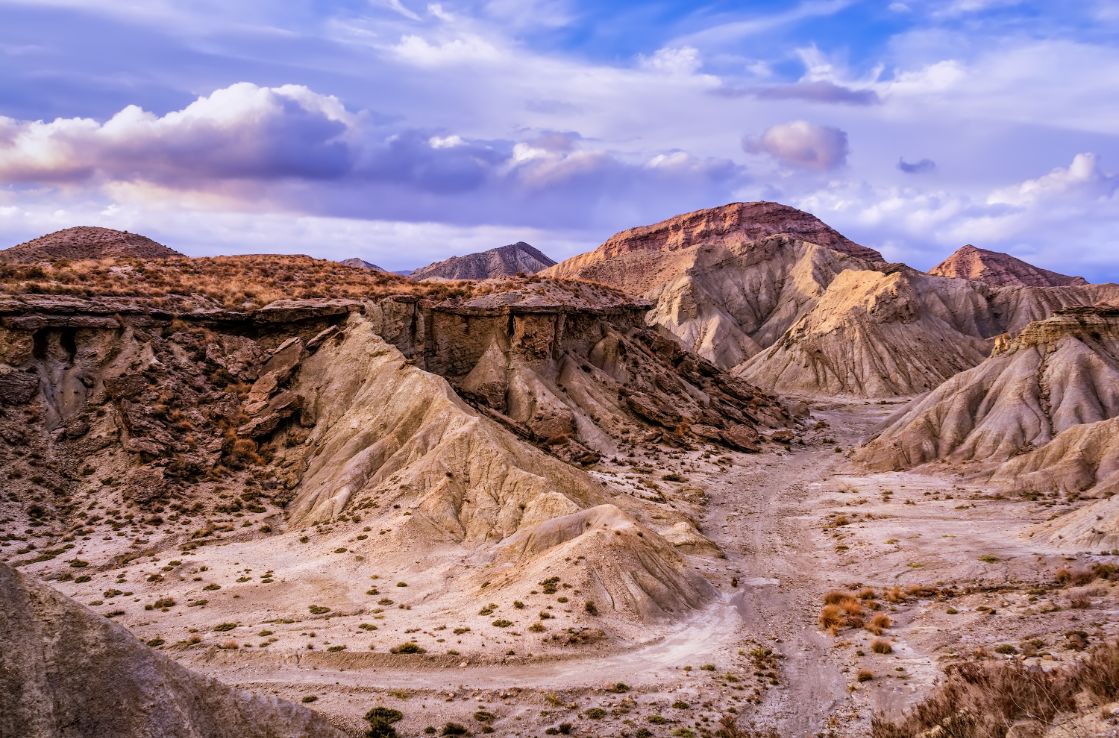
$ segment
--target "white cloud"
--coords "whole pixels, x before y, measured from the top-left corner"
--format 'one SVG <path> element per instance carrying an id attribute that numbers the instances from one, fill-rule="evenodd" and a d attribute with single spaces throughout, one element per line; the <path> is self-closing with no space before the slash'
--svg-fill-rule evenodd
<path id="1" fill-rule="evenodd" d="M 503 51 L 489 41 L 478 36 L 468 35 L 443 41 L 432 42 L 418 35 L 411 34 L 402 37 L 398 43 L 391 47 L 392 54 L 400 61 L 417 66 L 432 68 L 454 66 L 466 64 L 489 64 L 502 61 L 504 57 Z"/>
<path id="2" fill-rule="evenodd" d="M 239 83 L 200 98 L 184 108 L 159 117 L 132 104 L 102 123 L 86 118 L 57 119 L 49 123 L 0 118 L 0 182 L 38 181 L 73 182 L 91 179 L 142 180 L 183 183 L 203 179 L 248 179 L 290 176 L 315 178 L 343 172 L 352 165 L 351 144 L 357 119 L 335 97 L 320 95 L 303 86 L 260 87 L 249 83 Z"/>
<path id="3" fill-rule="evenodd" d="M 830 170 L 843 166 L 846 162 L 848 151 L 847 133 L 837 128 L 820 125 L 801 120 L 783 123 L 770 127 L 757 139 L 745 139 L 744 148 L 749 152 L 763 152 L 785 164 L 803 169 Z"/>
<path id="4" fill-rule="evenodd" d="M 1112 197 L 1119 188 L 1119 176 L 1107 174 L 1101 169 L 1098 156 L 1093 153 L 1077 153 L 1068 167 L 1058 167 L 1045 175 L 994 191 L 987 198 L 988 204 L 1003 204 L 1024 207 L 1065 198 L 1095 199 Z"/>
<path id="5" fill-rule="evenodd" d="M 689 46 L 667 47 L 659 49 L 651 56 L 641 56 L 639 60 L 642 67 L 655 72 L 672 75 L 690 75 L 698 71 L 702 66 L 702 60 L 698 50 Z"/>

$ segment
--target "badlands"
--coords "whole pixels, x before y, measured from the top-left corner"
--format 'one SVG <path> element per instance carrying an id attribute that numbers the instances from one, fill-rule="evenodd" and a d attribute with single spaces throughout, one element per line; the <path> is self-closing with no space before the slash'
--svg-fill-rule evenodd
<path id="1" fill-rule="evenodd" d="M 594 250 L 557 264 L 525 243 L 450 260 L 407 278 L 368 265 L 273 255 L 189 258 L 140 236 L 92 228 L 67 229 L 0 253 L 0 736 L 506 736 L 1016 738 L 1119 736 L 1119 285 L 1095 285 L 968 245 L 928 273 L 888 261 L 805 213 L 777 203 L 735 203 L 620 232 Z"/>

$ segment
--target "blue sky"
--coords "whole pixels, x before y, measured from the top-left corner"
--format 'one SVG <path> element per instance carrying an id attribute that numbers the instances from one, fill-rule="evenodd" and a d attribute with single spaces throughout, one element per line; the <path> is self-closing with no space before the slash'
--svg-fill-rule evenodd
<path id="1" fill-rule="evenodd" d="M 97 224 L 143 232 L 188 253 L 298 252 L 333 258 L 359 256 L 393 269 L 411 267 L 453 254 L 525 239 L 557 258 L 588 250 L 619 229 L 734 200 L 769 199 L 803 207 L 858 241 L 919 267 L 928 268 L 964 242 L 1006 251 L 1051 268 L 1119 282 L 1119 2 L 1086 0 L 1074 4 L 1015 0 L 805 0 L 801 2 L 590 2 L 586 0 L 418 0 L 151 1 L 0 0 L 0 243 L 13 243 L 69 224 Z"/>

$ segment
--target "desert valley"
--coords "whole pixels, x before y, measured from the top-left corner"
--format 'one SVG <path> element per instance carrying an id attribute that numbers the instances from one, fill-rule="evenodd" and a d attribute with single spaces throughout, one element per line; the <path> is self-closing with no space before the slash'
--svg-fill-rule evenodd
<path id="1" fill-rule="evenodd" d="M 0 252 L 0 736 L 413 736 L 432 735 L 692 737 L 1073 738 L 1119 734 L 1119 288 L 1038 268 L 1012 256 L 966 245 L 927 272 L 889 261 L 805 212 L 770 201 L 708 208 L 617 233 L 593 250 L 556 263 L 526 242 L 438 262 L 404 276 L 363 261 L 273 255 L 190 257 L 136 233 L 73 227 Z"/>

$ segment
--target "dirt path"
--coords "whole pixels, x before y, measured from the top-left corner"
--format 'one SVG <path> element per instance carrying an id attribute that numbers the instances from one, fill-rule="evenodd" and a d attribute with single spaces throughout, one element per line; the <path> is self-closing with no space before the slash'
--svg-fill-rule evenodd
<path id="1" fill-rule="evenodd" d="M 802 450 L 750 469 L 733 472 L 711 487 L 707 529 L 742 573 L 743 597 L 737 602 L 745 631 L 783 655 L 782 683 L 771 689 L 751 717 L 760 725 L 776 727 L 783 737 L 813 736 L 826 731 L 831 717 L 849 698 L 846 679 L 828 638 L 819 632 L 816 621 L 821 595 L 828 587 L 822 580 L 821 556 L 803 518 L 809 495 L 809 485 L 827 477 L 840 458 L 831 448 Z"/>

